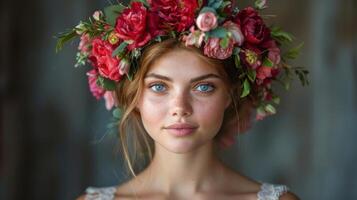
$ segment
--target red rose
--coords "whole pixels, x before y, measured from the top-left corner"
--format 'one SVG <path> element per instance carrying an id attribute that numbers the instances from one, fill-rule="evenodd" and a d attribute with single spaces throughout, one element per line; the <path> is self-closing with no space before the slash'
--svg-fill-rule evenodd
<path id="1" fill-rule="evenodd" d="M 263 20 L 255 9 L 251 7 L 247 7 L 239 12 L 235 20 L 237 24 L 241 24 L 241 26 L 242 30 L 247 42 L 254 44 L 258 44 L 260 43 L 270 35 L 270 31 L 266 26 Z"/>
<path id="2" fill-rule="evenodd" d="M 105 91 L 105 90 L 96 84 L 98 76 L 97 70 L 93 69 L 88 72 L 87 71 L 88 81 L 89 87 L 91 92 L 94 97 L 98 100 L 104 95 Z"/>
<path id="3" fill-rule="evenodd" d="M 152 37 L 149 30 L 147 23 L 147 10 L 142 3 L 138 2 L 132 2 L 131 7 L 123 10 L 122 14 L 117 17 L 116 21 L 115 30 L 116 30 L 120 39 L 125 40 L 131 40 L 133 43 L 127 46 L 129 50 L 136 48 L 144 46 Z"/>
<path id="4" fill-rule="evenodd" d="M 97 38 L 92 41 L 92 50 L 90 56 L 89 54 L 89 59 L 92 63 L 98 70 L 100 75 L 107 78 L 115 81 L 119 81 L 121 77 L 119 73 L 119 69 L 118 67 L 120 60 L 112 57 L 112 53 L 114 49 L 114 45 L 113 47 L 108 41 L 104 41 L 98 38 Z"/>
<path id="5" fill-rule="evenodd" d="M 169 31 L 171 30 L 175 30 L 180 32 L 190 27 L 194 24 L 195 12 L 198 7 L 197 0 L 148 0 L 148 4 L 149 3 L 153 12 L 157 13 L 158 17 L 159 17 L 159 21 L 158 25 L 161 30 L 165 30 Z"/>

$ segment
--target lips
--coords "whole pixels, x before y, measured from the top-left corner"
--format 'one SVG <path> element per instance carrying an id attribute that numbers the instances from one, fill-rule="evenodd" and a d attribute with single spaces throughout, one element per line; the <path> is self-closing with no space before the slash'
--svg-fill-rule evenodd
<path id="1" fill-rule="evenodd" d="M 167 129 L 169 133 L 174 135 L 177 136 L 184 136 L 192 134 L 197 128 L 198 127 L 191 124 L 185 123 L 176 123 L 178 124 L 173 124 L 165 128 L 166 129 Z"/>
<path id="2" fill-rule="evenodd" d="M 194 129 L 198 127 L 187 123 L 175 123 L 177 124 L 173 124 L 165 128 L 168 129 Z"/>

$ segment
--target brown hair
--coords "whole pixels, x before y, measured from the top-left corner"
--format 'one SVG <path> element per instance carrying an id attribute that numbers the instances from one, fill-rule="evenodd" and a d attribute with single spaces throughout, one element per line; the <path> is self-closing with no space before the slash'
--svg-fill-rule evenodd
<path id="1" fill-rule="evenodd" d="M 121 143 L 121 149 L 128 168 L 133 176 L 136 177 L 135 170 L 136 167 L 140 168 L 144 167 L 144 163 L 152 161 L 154 149 L 154 142 L 151 137 L 147 134 L 145 129 L 142 124 L 140 114 L 136 108 L 137 105 L 143 90 L 143 79 L 153 62 L 172 50 L 176 50 L 181 49 L 189 51 L 196 54 L 204 61 L 213 66 L 217 66 L 222 76 L 225 76 L 226 84 L 232 100 L 231 104 L 224 114 L 223 127 L 228 120 L 234 118 L 238 119 L 239 116 L 237 106 L 239 104 L 240 84 L 238 77 L 238 73 L 232 59 L 220 60 L 207 57 L 203 55 L 201 50 L 194 47 L 187 47 L 181 42 L 175 39 L 167 39 L 165 41 L 153 44 L 145 48 L 138 64 L 139 68 L 131 81 L 126 79 L 117 86 L 116 93 L 119 108 L 123 111 L 121 120 L 119 126 L 119 135 Z M 138 166 L 135 166 L 137 160 L 140 161 Z M 224 133 L 219 132 L 216 137 Z"/>

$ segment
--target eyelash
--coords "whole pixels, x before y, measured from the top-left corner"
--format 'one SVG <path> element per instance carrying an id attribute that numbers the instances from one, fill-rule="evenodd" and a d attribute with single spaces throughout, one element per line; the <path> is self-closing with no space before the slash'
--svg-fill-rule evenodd
<path id="1" fill-rule="evenodd" d="M 206 86 L 213 88 L 209 91 L 205 91 L 207 92 L 198 91 L 201 93 L 206 94 L 210 93 L 214 91 L 216 87 L 212 84 L 211 83 L 203 82 L 204 83 L 200 83 L 196 84 L 195 88 L 196 88 L 203 85 L 203 86 L 208 85 Z M 162 85 L 163 85 L 165 88 L 166 84 L 162 82 L 156 82 L 151 84 L 147 87 L 150 89 L 152 89 L 153 86 Z M 156 93 L 162 93 L 159 91 L 157 91 L 151 90 Z"/>

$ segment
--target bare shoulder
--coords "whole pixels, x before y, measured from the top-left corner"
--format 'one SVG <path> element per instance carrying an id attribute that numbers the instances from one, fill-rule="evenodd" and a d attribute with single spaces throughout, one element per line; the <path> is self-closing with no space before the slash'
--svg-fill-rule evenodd
<path id="1" fill-rule="evenodd" d="M 85 200 L 86 199 L 86 195 L 84 194 L 75 199 L 78 200 Z"/>
<path id="2" fill-rule="evenodd" d="M 287 192 L 283 194 L 280 198 L 280 200 L 300 200 L 300 198 L 295 194 L 291 192 Z"/>

